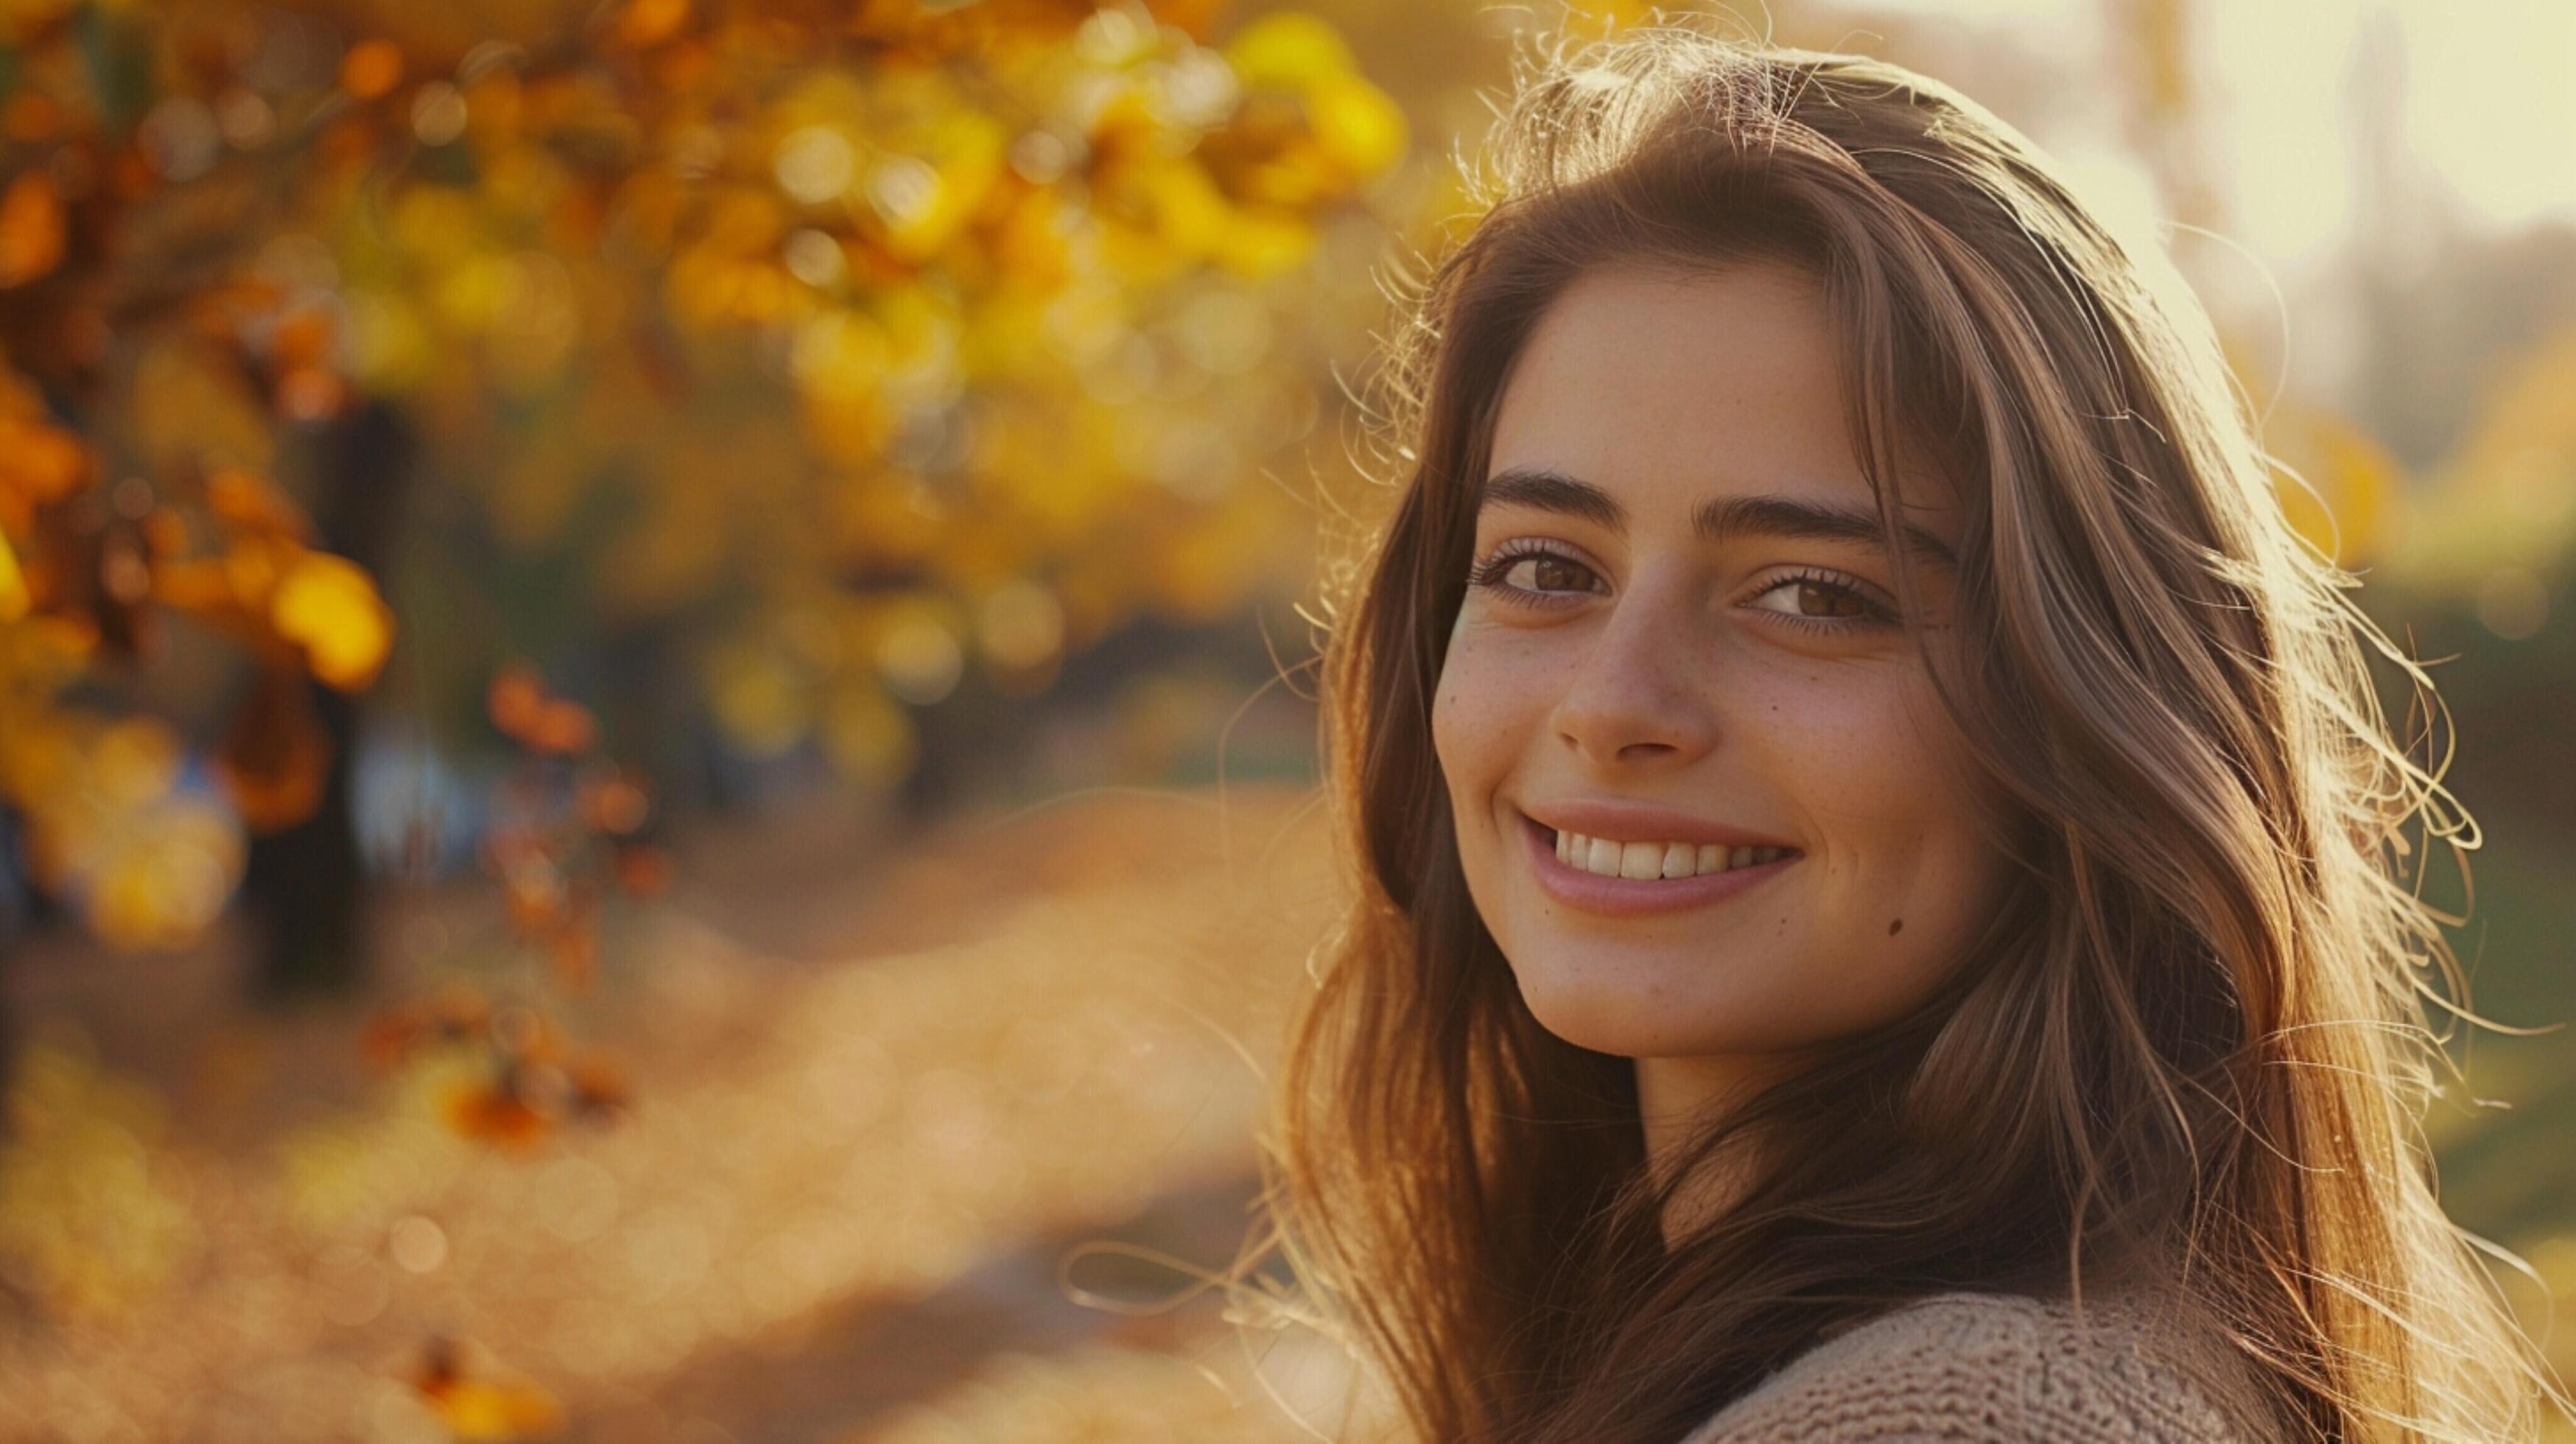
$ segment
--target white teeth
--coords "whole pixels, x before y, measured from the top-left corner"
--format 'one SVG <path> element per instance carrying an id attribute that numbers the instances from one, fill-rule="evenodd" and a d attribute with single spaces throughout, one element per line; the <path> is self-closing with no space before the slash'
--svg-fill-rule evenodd
<path id="1" fill-rule="evenodd" d="M 1579 863 L 1585 870 L 1605 875 L 1615 876 L 1619 874 L 1623 849 L 1617 841 L 1600 838 L 1587 838 L 1577 834 L 1574 846 Z"/>
<path id="2" fill-rule="evenodd" d="M 1630 842 L 1621 845 L 1622 855 L 1619 876 L 1632 880 L 1660 879 L 1665 848 L 1662 844 L 1646 842 Z"/>
<path id="3" fill-rule="evenodd" d="M 1673 879 L 1771 862 L 1790 854 L 1793 850 L 1775 846 L 1752 846 L 1729 849 L 1717 844 L 1692 844 L 1680 842 L 1625 842 L 1560 830 L 1555 833 L 1554 846 L 1558 859 L 1582 871 L 1634 880 Z"/>

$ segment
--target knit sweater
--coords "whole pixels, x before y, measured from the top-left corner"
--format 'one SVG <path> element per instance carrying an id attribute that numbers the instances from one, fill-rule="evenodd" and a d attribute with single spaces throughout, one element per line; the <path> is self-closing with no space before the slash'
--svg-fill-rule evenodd
<path id="1" fill-rule="evenodd" d="M 1683 1444 L 1788 1444 L 1792 1441 L 1971 1440 L 1997 1444 L 2085 1444 L 2115 1440 L 2165 1444 L 2251 1444 L 2263 1438 L 2251 1374 L 2241 1356 L 2215 1342 L 2204 1342 L 2122 1300 L 2088 1296 L 2081 1326 L 2070 1303 L 2017 1296 L 1951 1292 L 1919 1299 L 1826 1338 L 1795 1358 L 1693 1432 Z"/>

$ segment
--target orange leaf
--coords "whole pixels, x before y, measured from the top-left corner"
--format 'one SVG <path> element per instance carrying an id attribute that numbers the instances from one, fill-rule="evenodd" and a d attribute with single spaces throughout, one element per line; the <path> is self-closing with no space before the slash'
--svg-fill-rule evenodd
<path id="1" fill-rule="evenodd" d="M 49 173 L 30 170 L 19 175 L 0 198 L 0 289 L 21 285 L 47 275 L 59 266 L 65 254 L 66 220 L 62 200 Z"/>
<path id="2" fill-rule="evenodd" d="M 322 365 L 329 357 L 336 330 L 330 314 L 317 306 L 298 309 L 280 321 L 270 339 L 270 347 L 277 364 L 283 367 Z"/>
<path id="3" fill-rule="evenodd" d="M 141 520 L 141 529 L 149 551 L 154 557 L 166 559 L 179 557 L 189 548 L 189 536 L 186 522 L 174 509 L 163 506 L 156 507 Z"/>
<path id="4" fill-rule="evenodd" d="M 320 802 L 332 753 L 330 738 L 312 708 L 309 685 L 303 676 L 285 666 L 266 667 L 216 760 L 216 770 L 249 827 L 256 832 L 275 832 L 310 817 Z"/>
<path id="5" fill-rule="evenodd" d="M 564 1413 L 553 1396 L 532 1385 L 464 1381 L 429 1399 L 432 1409 L 453 1433 L 468 1439 L 514 1439 L 553 1434 L 560 1429 Z"/>
<path id="6" fill-rule="evenodd" d="M 578 704 L 565 701 L 553 701 L 543 708 L 532 726 L 521 740 L 536 751 L 565 755 L 575 754 L 588 750 L 595 740 L 596 730 L 592 714 Z"/>
<path id="7" fill-rule="evenodd" d="M 1149 0 L 1148 9 L 1160 23 L 1176 26 L 1190 35 L 1192 39 L 1205 42 L 1215 18 L 1224 8 L 1224 0 Z"/>
<path id="8" fill-rule="evenodd" d="M 595 740 L 596 728 L 591 713 L 580 705 L 551 697 L 531 669 L 514 663 L 496 674 L 487 691 L 487 710 L 496 728 L 533 752 L 572 755 L 588 750 Z"/>
<path id="9" fill-rule="evenodd" d="M 445 1338 L 431 1339 L 422 1362 L 413 1372 L 412 1383 L 430 1409 L 452 1433 L 460 1438 L 502 1440 L 552 1435 L 563 1426 L 563 1408 L 549 1393 L 531 1384 L 477 1377 L 464 1369 L 457 1344 Z"/>
<path id="10" fill-rule="evenodd" d="M 273 647 L 275 638 L 264 614 L 245 604 L 235 584 L 234 573 L 222 560 L 178 558 L 163 561 L 152 567 L 154 600 L 164 607 L 190 615 L 202 623 L 255 649 Z"/>
<path id="11" fill-rule="evenodd" d="M 294 420 L 309 422 L 324 420 L 341 412 L 351 400 L 351 388 L 341 376 L 326 367 L 305 365 L 288 369 L 279 376 L 275 386 L 275 403 L 280 413 Z"/>
<path id="12" fill-rule="evenodd" d="M 302 541 L 311 535 L 304 516 L 285 495 L 261 474 L 225 466 L 212 472 L 206 480 L 206 501 L 209 512 L 232 526 L 259 537 Z"/>
<path id="13" fill-rule="evenodd" d="M 389 93 L 400 80 L 403 72 L 403 60 L 399 48 L 391 41 L 379 38 L 362 42 L 349 50 L 344 58 L 341 70 L 341 85 L 352 95 L 360 99 L 374 99 Z"/>
<path id="14" fill-rule="evenodd" d="M 512 664 L 499 670 L 488 685 L 486 701 L 487 711 L 495 727 L 505 735 L 517 740 L 532 728 L 547 700 L 541 683 L 533 671 L 524 665 Z"/>
<path id="15" fill-rule="evenodd" d="M 633 0 L 619 17 L 614 34 L 617 44 L 640 49 L 655 45 L 673 36 L 690 19 L 690 0 Z"/>
<path id="16" fill-rule="evenodd" d="M 551 1129 L 551 1123 L 503 1080 L 457 1090 L 446 1099 L 446 1121 L 451 1129 L 462 1136 L 519 1152 L 535 1148 Z"/>
<path id="17" fill-rule="evenodd" d="M 65 499 L 89 480 L 92 471 L 88 450 L 75 434 L 41 422 L 0 417 L 0 489 L 15 490 L 28 502 L 40 505 Z"/>

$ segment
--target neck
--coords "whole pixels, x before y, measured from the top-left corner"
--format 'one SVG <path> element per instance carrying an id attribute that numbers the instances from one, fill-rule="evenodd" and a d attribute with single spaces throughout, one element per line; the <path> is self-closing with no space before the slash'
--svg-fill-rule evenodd
<path id="1" fill-rule="evenodd" d="M 1697 1131 L 1769 1083 L 1786 1074 L 1789 1060 L 1775 1055 L 1730 1055 L 1680 1058 L 1639 1058 L 1634 1061 L 1640 1119 L 1648 1165 L 1659 1185 L 1670 1177 Z M 1660 1223 L 1668 1246 L 1733 1206 L 1751 1185 L 1754 1138 L 1737 1135 L 1704 1160 L 1672 1198 Z"/>

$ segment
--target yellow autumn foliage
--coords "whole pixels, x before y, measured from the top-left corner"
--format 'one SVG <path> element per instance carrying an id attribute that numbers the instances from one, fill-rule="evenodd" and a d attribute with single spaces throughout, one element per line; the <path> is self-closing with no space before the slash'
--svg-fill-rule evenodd
<path id="1" fill-rule="evenodd" d="M 31 604 L 31 596 L 22 570 L 18 564 L 5 532 L 0 532 L 0 623 L 16 622 L 25 616 Z"/>
<path id="2" fill-rule="evenodd" d="M 0 284 L 58 307 L 1 331 L 0 635 L 50 627 L 85 667 L 147 663 L 160 636 L 226 636 L 262 673 L 211 757 L 240 818 L 267 831 L 313 803 L 328 749 L 288 668 L 346 692 L 374 684 L 394 643 L 395 616 L 361 565 L 321 550 L 292 497 L 319 495 L 296 430 L 381 404 L 418 443 L 421 484 L 464 493 L 426 512 L 521 556 L 560 554 L 566 584 L 609 617 L 675 619 L 720 593 L 743 607 L 686 627 L 719 723 L 753 751 L 813 742 L 849 777 L 890 785 L 918 755 L 911 711 L 948 697 L 971 666 L 1018 693 L 1045 686 L 1068 653 L 1148 611 L 1202 622 L 1245 600 L 1294 505 L 1241 480 L 1296 436 L 1210 441 L 1276 413 L 1249 376 L 1325 378 L 1322 312 L 1298 312 L 1326 225 L 1361 215 L 1409 148 L 1407 119 L 1320 16 L 1278 10 L 1227 28 L 1203 0 L 1139 7 L 715 6 L 636 0 L 609 7 L 333 8 L 291 20 L 332 34 L 313 67 L 211 77 L 174 65 L 138 78 L 161 140 L 73 213 L 49 164 L 26 166 L 0 195 Z M 181 54 L 221 28 L 224 54 L 254 52 L 284 14 L 220 3 L 204 14 L 113 6 L 112 37 Z M 137 939 L 194 907 L 103 861 L 85 886 L 95 920 Z M 86 146 L 122 122 L 69 93 L 12 108 L 13 145 Z M 0 731 L 52 737 L 61 683 L 8 687 Z M 848 644 L 770 650 L 793 605 Z M 28 65 L 78 68 L 71 29 L 39 26 Z M 6 800 L 33 813 L 47 785 L 20 769 Z M 326 487 L 387 485 L 363 456 Z M 89 813 L 50 835 L 128 836 Z M 131 312 L 104 309 L 120 289 L 161 298 Z M 200 624 L 168 634 L 156 612 Z M 111 254 L 92 232 L 136 240 Z"/>
<path id="3" fill-rule="evenodd" d="M 372 682 L 385 661 L 392 640 L 393 618 L 366 571 L 343 558 L 318 551 L 301 554 L 276 584 L 270 607 L 279 634 L 302 647 L 315 677 L 342 691 L 360 691 Z"/>

